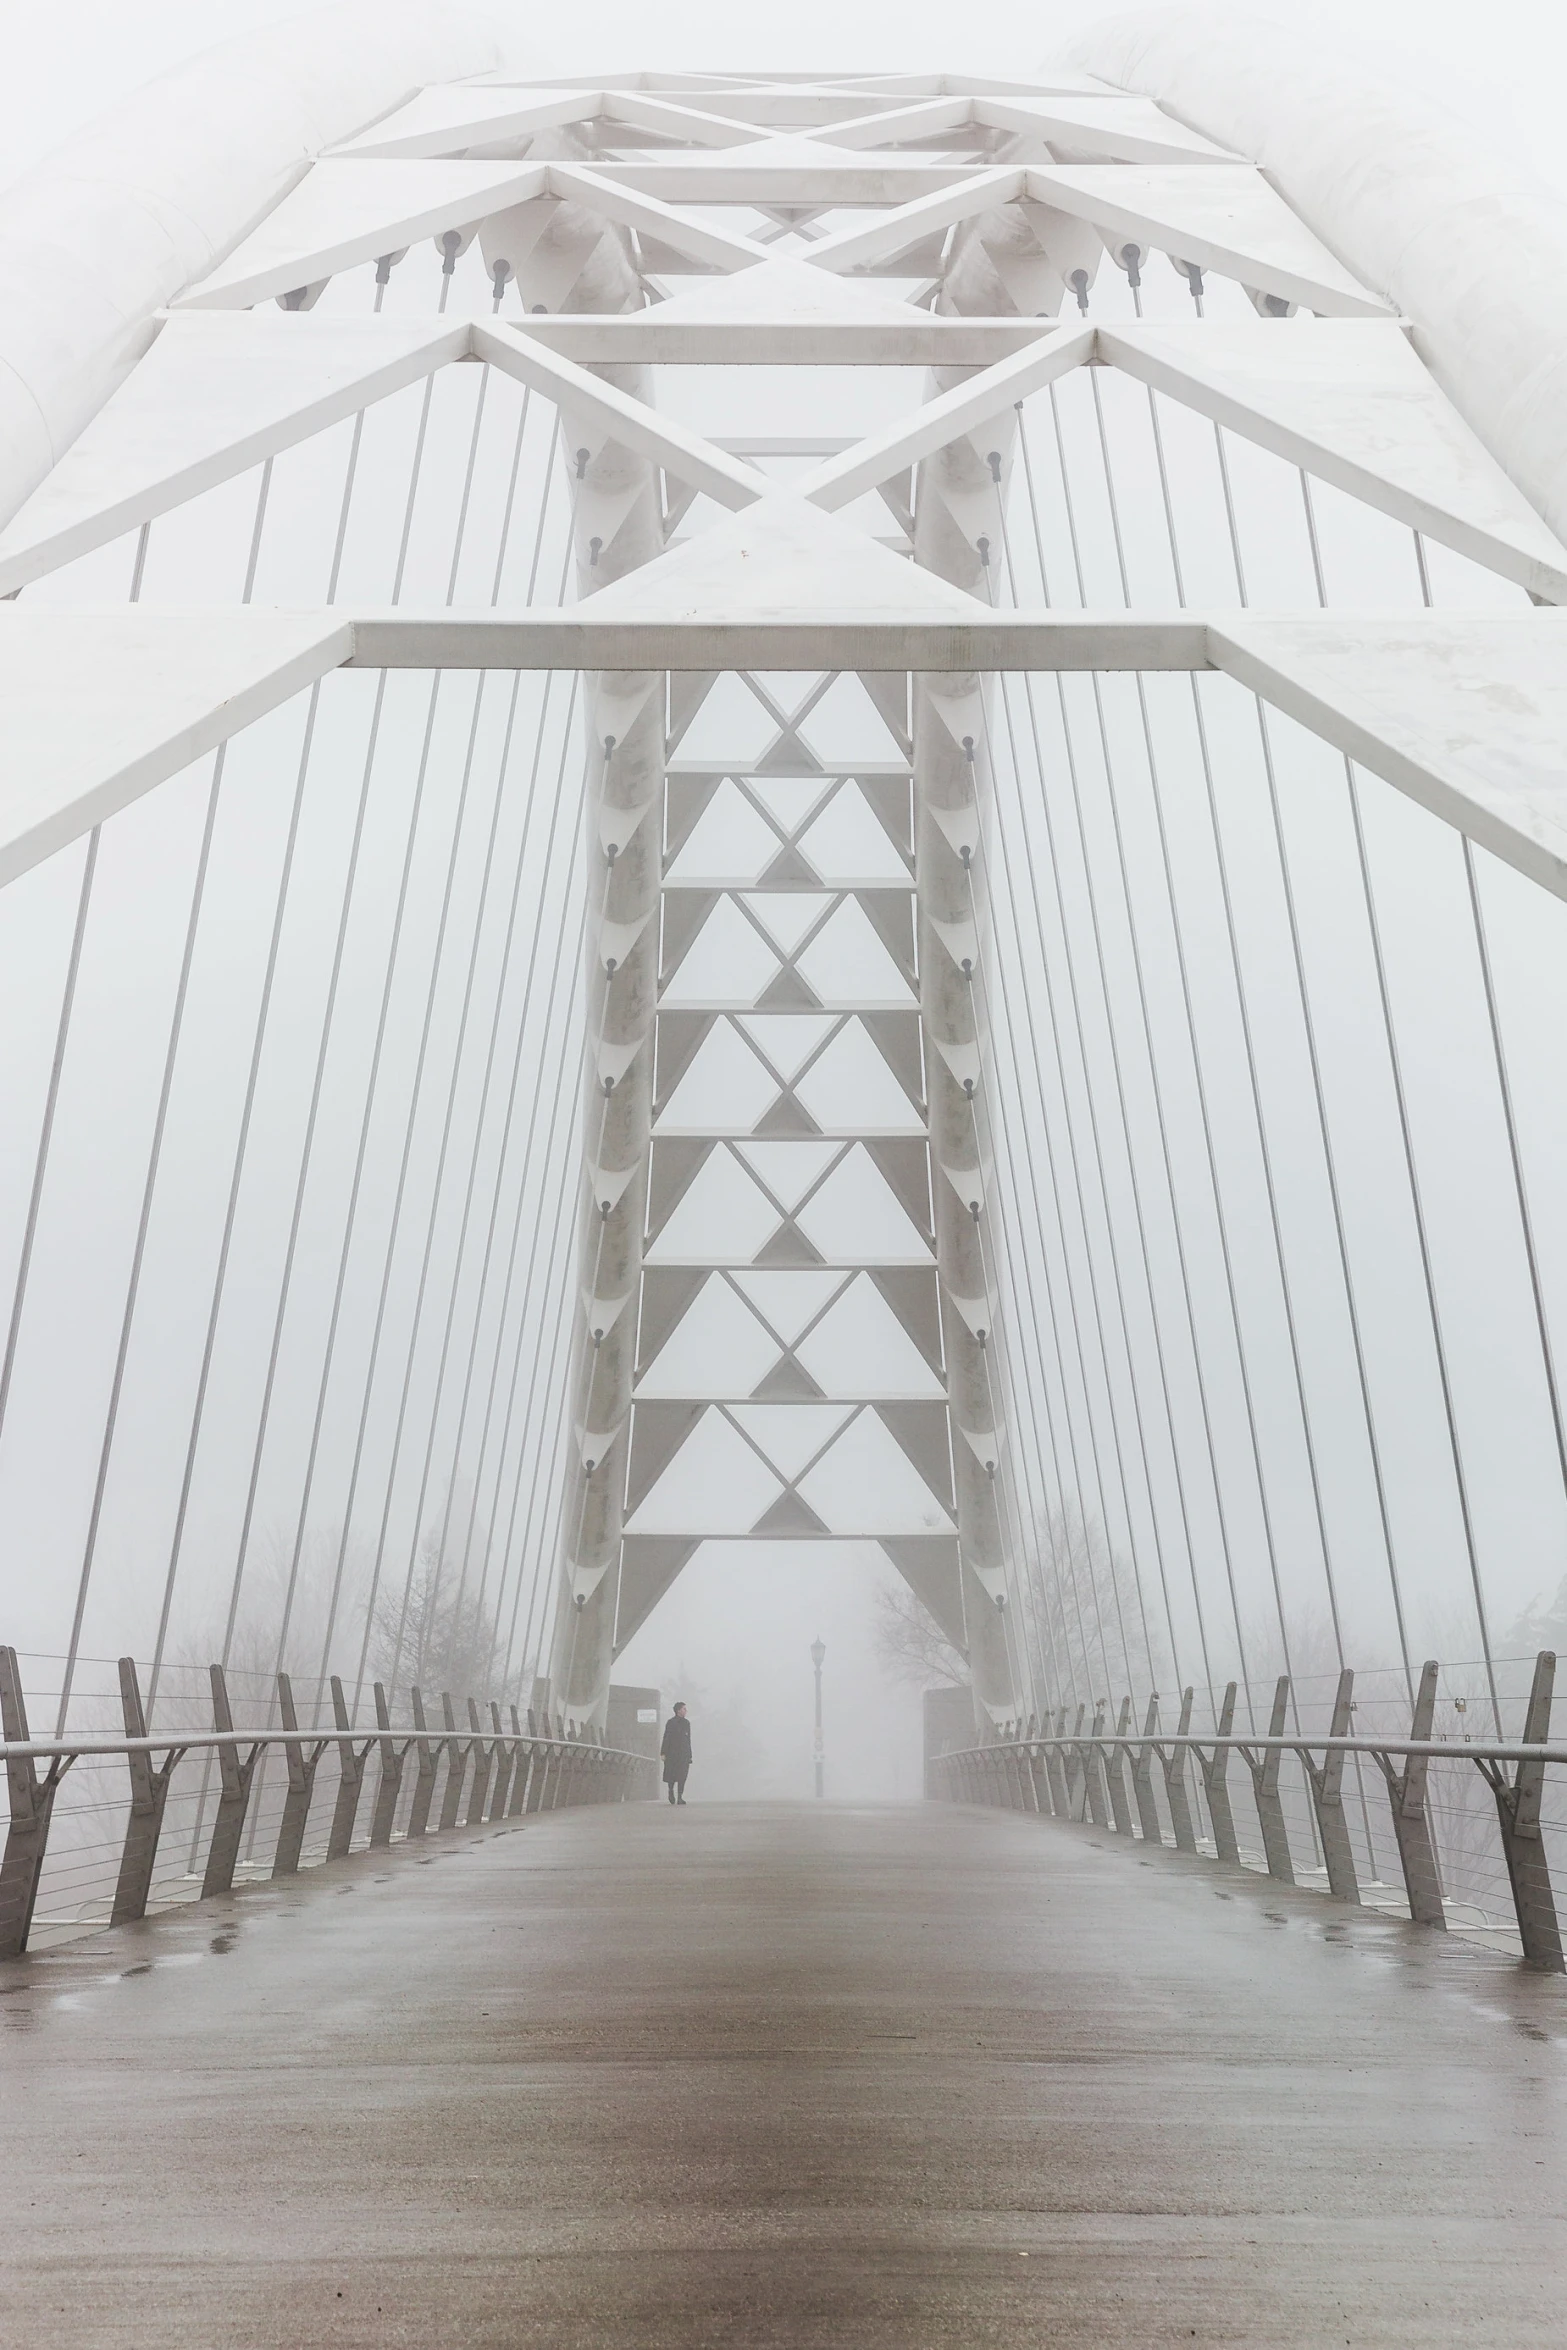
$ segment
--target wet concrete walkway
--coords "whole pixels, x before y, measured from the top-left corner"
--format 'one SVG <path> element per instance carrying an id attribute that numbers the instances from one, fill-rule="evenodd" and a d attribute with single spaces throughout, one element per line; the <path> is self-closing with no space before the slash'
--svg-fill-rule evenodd
<path id="1" fill-rule="evenodd" d="M 74 1945 L 0 1973 L 0 2337 L 10 2350 L 382 2350 L 702 2350 L 711 2343 L 785 2350 L 1146 2350 L 1173 2343 L 1507 2350 L 1567 2340 L 1567 1988 L 1467 1946 L 1111 1838 L 989 1811 L 692 1805 L 579 1811 L 332 1870 Z"/>

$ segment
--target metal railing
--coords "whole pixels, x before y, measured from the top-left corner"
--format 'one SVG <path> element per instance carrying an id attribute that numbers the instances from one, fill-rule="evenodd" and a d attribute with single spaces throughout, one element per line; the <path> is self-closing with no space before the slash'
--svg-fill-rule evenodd
<path id="1" fill-rule="evenodd" d="M 1282 1883 L 1299 1883 L 1280 1772 L 1287 1756 L 1298 1760 L 1309 1800 L 1304 1823 L 1312 1838 L 1314 1867 L 1330 1895 L 1351 1904 L 1362 1900 L 1345 1794 L 1345 1765 L 1352 1758 L 1369 1758 L 1382 1781 L 1411 1921 L 1445 1930 L 1450 1906 L 1430 1814 L 1429 1783 L 1432 1764 L 1473 1766 L 1491 1793 L 1524 1964 L 1543 1971 L 1566 1972 L 1542 1809 L 1548 1766 L 1567 1765 L 1567 1744 L 1549 1742 L 1556 1655 L 1546 1650 L 1537 1657 L 1519 1741 L 1433 1738 L 1439 1666 L 1430 1660 L 1422 1670 L 1408 1738 L 1374 1732 L 1350 1736 L 1353 1674 L 1341 1674 L 1328 1734 L 1289 1733 L 1291 1683 L 1278 1679 L 1267 1735 L 1234 1732 L 1236 1684 L 1230 1683 L 1212 1734 L 1192 1732 L 1193 1691 L 1185 1690 L 1178 1730 L 1160 1731 L 1153 1699 L 1140 1735 L 1130 1731 L 1128 1698 L 1115 1731 L 1107 1730 L 1103 1706 L 1085 1734 L 1082 1706 L 1068 1735 L 1063 1708 L 1054 1733 L 1031 1720 L 986 1743 L 932 1757 L 933 1785 L 948 1800 L 996 1805 L 1094 1824 L 1113 1833 L 1164 1844 L 1169 1834 L 1177 1850 L 1200 1854 L 1192 1797 L 1206 1806 L 1212 1858 L 1242 1866 L 1229 1773 L 1230 1757 L 1240 1756 L 1256 1813 L 1266 1873 Z"/>
<path id="2" fill-rule="evenodd" d="M 17 1652 L 0 1646 L 0 1743 L 9 1794 L 9 1821 L 0 1872 L 0 1959 L 19 1956 L 28 1946 L 62 1784 L 73 1769 L 97 1770 L 122 1760 L 128 1781 L 102 1803 L 85 1804 L 77 1817 L 103 1810 L 124 1816 L 108 1914 L 91 1922 L 119 1925 L 181 1900 L 228 1894 L 239 1872 L 289 1878 L 307 1864 L 344 1858 L 353 1850 L 366 1787 L 373 1787 L 368 1836 L 360 1850 L 575 1804 L 625 1801 L 650 1770 L 645 1757 L 606 1747 L 596 1734 L 510 1708 L 509 1729 L 492 1701 L 486 1726 L 472 1697 L 461 1726 L 449 1695 L 442 1695 L 442 1722 L 429 1723 L 420 1690 L 410 1691 L 411 1724 L 393 1726 L 384 1687 L 375 1684 L 375 1728 L 352 1727 L 340 1679 L 331 1678 L 333 1728 L 300 1731 L 289 1675 L 276 1676 L 277 1729 L 236 1728 L 224 1669 L 210 1666 L 212 1727 L 148 1733 L 136 1665 L 129 1657 L 118 1661 L 124 1736 L 30 1737 Z M 160 1846 L 176 1773 L 194 1756 L 206 1765 L 185 1860 L 155 1899 Z M 287 1764 L 281 1808 L 264 1824 L 251 1809 L 262 1758 L 275 1750 Z M 270 1866 L 253 1855 L 268 1826 L 272 1829 Z M 217 1763 L 216 1800 L 207 1826 L 207 1777 Z M 329 1754 L 337 1768 L 334 1791 L 330 1771 L 318 1789 L 319 1766 Z"/>

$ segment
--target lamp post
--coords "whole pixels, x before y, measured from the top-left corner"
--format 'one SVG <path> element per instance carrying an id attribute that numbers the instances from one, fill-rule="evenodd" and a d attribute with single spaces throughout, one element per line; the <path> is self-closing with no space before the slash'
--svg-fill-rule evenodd
<path id="1" fill-rule="evenodd" d="M 819 1638 L 813 1642 L 810 1652 L 814 1668 L 815 1682 L 814 1774 L 815 1778 L 815 1797 L 821 1799 L 824 1795 L 824 1764 L 822 1698 L 822 1669 L 826 1652 L 824 1645 Z"/>

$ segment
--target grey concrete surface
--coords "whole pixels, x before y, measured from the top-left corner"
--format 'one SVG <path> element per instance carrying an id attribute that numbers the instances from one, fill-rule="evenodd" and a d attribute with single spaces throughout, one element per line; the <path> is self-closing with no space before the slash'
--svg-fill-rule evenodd
<path id="1" fill-rule="evenodd" d="M 1184 2343 L 1515 2350 L 1567 2340 L 1567 1986 L 1419 1930 L 1101 1835 L 988 1811 L 708 1805 L 567 1813 L 363 1862 L 67 1947 L 0 1973 L 0 2338 L 9 2350 L 382 2350 L 700 2350 L 711 2343 L 783 2350 L 1137 2350 Z"/>

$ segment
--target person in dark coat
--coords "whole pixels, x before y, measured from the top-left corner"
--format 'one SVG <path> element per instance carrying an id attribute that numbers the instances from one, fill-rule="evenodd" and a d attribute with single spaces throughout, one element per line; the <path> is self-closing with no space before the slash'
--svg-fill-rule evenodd
<path id="1" fill-rule="evenodd" d="M 663 1762 L 663 1778 L 668 1790 L 668 1798 L 671 1805 L 686 1803 L 684 1789 L 691 1762 L 691 1730 L 684 1701 L 677 1701 L 671 1717 L 664 1728 L 660 1750 Z"/>

